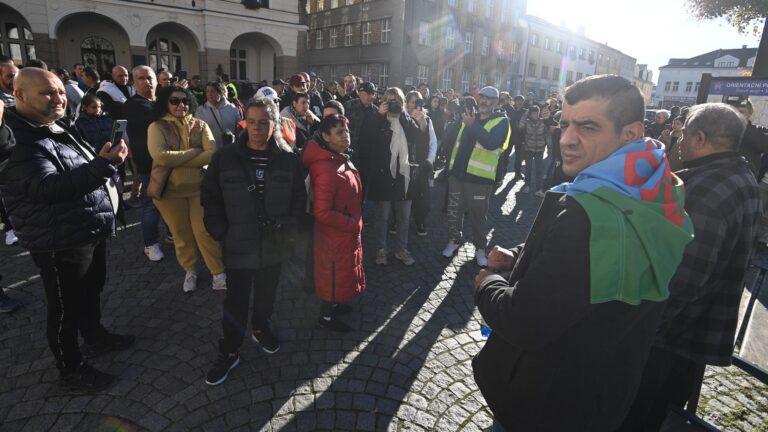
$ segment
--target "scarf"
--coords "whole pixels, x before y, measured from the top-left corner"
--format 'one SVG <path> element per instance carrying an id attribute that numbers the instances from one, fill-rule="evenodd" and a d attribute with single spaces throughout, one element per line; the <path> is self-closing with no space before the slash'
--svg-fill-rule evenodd
<path id="1" fill-rule="evenodd" d="M 98 91 L 104 92 L 108 94 L 115 102 L 124 103 L 127 101 L 128 97 L 135 95 L 135 91 L 134 87 L 130 86 L 123 86 L 127 89 L 128 95 L 127 97 L 123 92 L 117 85 L 112 82 L 108 81 L 102 81 L 99 87 Z"/>
<path id="2" fill-rule="evenodd" d="M 404 131 L 399 121 L 399 117 L 391 118 L 387 117 L 390 123 L 390 128 L 393 133 L 390 143 L 390 152 L 391 156 L 389 165 L 392 178 L 396 179 L 399 172 L 404 178 L 404 190 L 407 195 L 408 188 L 410 181 L 410 171 L 408 147 L 407 139 Z"/>
<path id="3" fill-rule="evenodd" d="M 685 247 L 693 238 L 693 226 L 684 209 L 684 190 L 682 181 L 670 171 L 663 144 L 651 138 L 645 138 L 627 144 L 603 160 L 585 169 L 570 183 L 565 183 L 551 189 L 573 197 L 584 209 L 590 220 L 590 300 L 592 304 L 615 301 L 636 305 L 643 301 L 662 301 L 669 297 L 668 285 L 682 259 Z"/>

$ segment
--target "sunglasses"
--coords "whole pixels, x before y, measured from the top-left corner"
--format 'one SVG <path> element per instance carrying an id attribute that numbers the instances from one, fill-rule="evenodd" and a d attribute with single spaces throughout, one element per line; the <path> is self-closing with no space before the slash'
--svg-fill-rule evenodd
<path id="1" fill-rule="evenodd" d="M 171 105 L 178 105 L 182 103 L 187 106 L 189 106 L 189 99 L 185 97 L 182 98 L 178 97 L 170 97 L 168 100 Z"/>

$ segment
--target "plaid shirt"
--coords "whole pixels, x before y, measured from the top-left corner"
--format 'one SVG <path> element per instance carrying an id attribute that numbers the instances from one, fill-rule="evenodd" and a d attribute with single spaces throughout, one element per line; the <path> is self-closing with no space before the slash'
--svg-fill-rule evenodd
<path id="1" fill-rule="evenodd" d="M 735 152 L 714 154 L 685 164 L 686 168 L 678 173 L 685 183 L 686 192 L 685 207 L 693 222 L 695 238 L 686 248 L 683 259 L 670 284 L 670 296 L 656 340 L 655 345 L 700 363 L 725 366 L 730 364 L 744 280 L 761 211 L 758 187 L 746 161 Z"/>

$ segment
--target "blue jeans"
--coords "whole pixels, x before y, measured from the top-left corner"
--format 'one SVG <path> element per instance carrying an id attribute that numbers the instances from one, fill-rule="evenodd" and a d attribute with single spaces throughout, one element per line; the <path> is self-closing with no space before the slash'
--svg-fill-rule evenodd
<path id="1" fill-rule="evenodd" d="M 532 192 L 535 192 L 543 188 L 542 182 L 543 184 L 542 174 L 544 171 L 543 156 L 543 152 L 527 152 L 526 157 L 526 181 Z"/>
<path id="2" fill-rule="evenodd" d="M 492 432 L 505 432 L 505 430 L 501 424 L 494 418 L 492 429 Z"/>
<path id="3" fill-rule="evenodd" d="M 144 246 L 148 247 L 158 243 L 160 239 L 159 232 L 160 213 L 155 206 L 151 198 L 147 196 L 147 190 L 150 175 L 144 174 L 137 175 L 139 181 L 141 181 L 141 200 L 142 206 L 141 223 Z"/>

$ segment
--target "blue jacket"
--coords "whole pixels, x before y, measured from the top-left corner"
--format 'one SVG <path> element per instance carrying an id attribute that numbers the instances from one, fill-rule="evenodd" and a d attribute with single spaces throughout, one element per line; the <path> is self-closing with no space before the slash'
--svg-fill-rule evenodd
<path id="1" fill-rule="evenodd" d="M 6 165 L 0 173 L 0 193 L 21 246 L 33 252 L 60 250 L 81 246 L 107 237 L 112 231 L 115 219 L 113 208 L 106 185 L 108 179 L 116 173 L 116 167 L 106 159 L 97 156 L 72 125 L 62 121 L 56 122 L 55 126 L 40 125 L 21 117 L 14 109 L 6 110 L 5 120 L 14 132 L 17 142 Z"/>
<path id="2" fill-rule="evenodd" d="M 82 136 L 91 146 L 97 153 L 101 150 L 105 143 L 109 141 L 114 120 L 105 114 L 94 117 L 83 112 L 76 121 L 75 125 Z"/>

